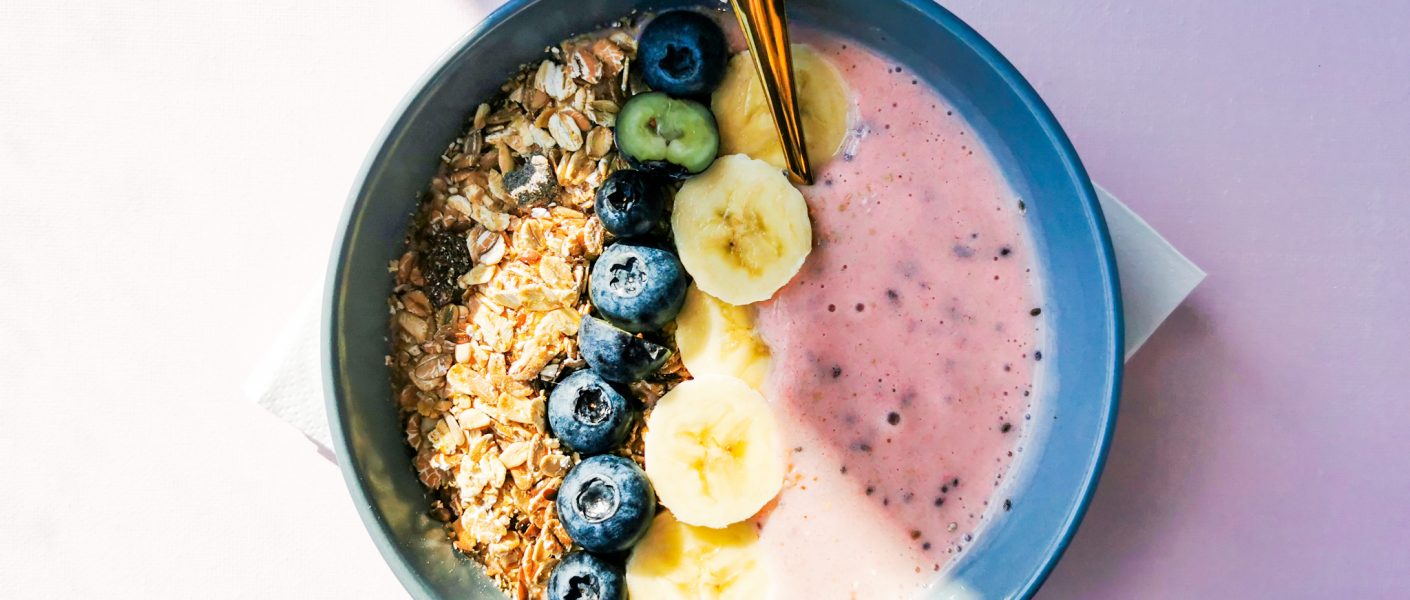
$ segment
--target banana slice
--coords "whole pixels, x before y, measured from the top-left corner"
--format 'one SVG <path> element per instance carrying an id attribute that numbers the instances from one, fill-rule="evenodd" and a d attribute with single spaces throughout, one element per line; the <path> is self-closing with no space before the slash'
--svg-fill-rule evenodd
<path id="1" fill-rule="evenodd" d="M 754 329 L 754 316 L 750 308 L 727 304 L 701 291 L 694 284 L 688 289 L 683 307 L 677 316 L 675 338 L 681 359 L 688 371 L 695 376 L 718 374 L 735 376 L 761 392 L 771 363 L 770 350 Z"/>
<path id="2" fill-rule="evenodd" d="M 768 162 L 781 169 L 786 168 L 782 150 L 761 84 L 747 50 L 732 57 L 722 84 L 712 95 L 712 108 L 719 126 L 722 154 L 742 153 Z M 826 163 L 839 149 L 847 133 L 851 108 L 851 99 L 844 78 L 832 65 L 809 46 L 794 43 L 791 51 L 806 148 L 812 164 L 815 168 Z"/>
<path id="3" fill-rule="evenodd" d="M 666 600 L 755 600 L 767 597 L 769 581 L 758 543 L 758 536 L 751 523 L 738 523 L 723 530 L 692 526 L 679 522 L 670 512 L 662 512 L 656 517 L 646 535 L 635 547 L 627 563 L 626 574 L 628 597 L 635 599 Z"/>
<path id="4" fill-rule="evenodd" d="M 736 154 L 719 158 L 703 173 L 688 180 L 677 193 L 671 220 L 680 259 L 701 290 L 730 304 L 741 305 L 768 299 L 797 273 L 811 249 L 812 233 L 806 202 L 779 169 L 763 161 Z"/>
<path id="5" fill-rule="evenodd" d="M 781 490 L 785 470 L 777 425 L 770 407 L 759 393 L 737 378 L 723 375 L 704 375 L 680 384 L 661 398 L 648 418 L 645 446 L 646 471 L 660 502 L 682 522 L 698 526 L 720 528 L 742 521 L 754 515 Z"/>

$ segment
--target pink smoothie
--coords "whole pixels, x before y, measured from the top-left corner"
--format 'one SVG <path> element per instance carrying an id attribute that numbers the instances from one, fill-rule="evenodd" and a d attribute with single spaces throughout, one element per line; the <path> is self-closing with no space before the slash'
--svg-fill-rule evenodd
<path id="1" fill-rule="evenodd" d="M 804 190 L 813 217 L 815 248 L 800 273 L 771 301 L 759 306 L 758 326 L 774 355 L 767 395 L 779 412 L 791 463 L 791 475 L 774 508 L 759 520 L 779 598 L 905 598 L 923 589 L 970 544 L 985 518 L 1001 518 L 1007 498 L 1000 487 L 1027 426 L 1042 319 L 1033 258 L 1021 205 L 968 125 L 931 89 L 886 58 L 844 40 L 808 38 L 844 74 L 860 110 L 856 127 L 867 134 L 821 170 L 816 185 Z"/>

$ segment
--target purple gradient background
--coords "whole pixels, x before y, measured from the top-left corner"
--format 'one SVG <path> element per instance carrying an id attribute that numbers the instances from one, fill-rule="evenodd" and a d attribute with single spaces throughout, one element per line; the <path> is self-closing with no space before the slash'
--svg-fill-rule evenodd
<path id="1" fill-rule="evenodd" d="M 1129 363 L 1117 433 L 1101 485 L 1085 522 L 1039 598 L 1212 598 L 1409 597 L 1410 583 L 1410 262 L 1410 1 L 1143 0 L 1139 2 L 1051 0 L 955 0 L 942 3 L 991 40 L 1034 84 L 1073 139 L 1094 179 L 1121 198 L 1210 274 L 1208 279 Z"/>

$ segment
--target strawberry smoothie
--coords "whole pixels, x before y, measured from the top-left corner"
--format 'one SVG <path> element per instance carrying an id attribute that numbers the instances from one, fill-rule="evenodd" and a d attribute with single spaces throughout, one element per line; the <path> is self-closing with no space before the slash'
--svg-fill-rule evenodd
<path id="1" fill-rule="evenodd" d="M 777 596 L 793 598 L 902 598 L 917 594 L 970 545 L 985 519 L 1000 518 L 1010 500 L 1001 487 L 1028 428 L 1042 320 L 1036 270 L 1020 202 L 968 125 L 931 89 L 895 63 L 845 40 L 813 37 L 807 40 L 842 71 L 858 108 L 853 134 L 843 152 L 821 168 L 816 185 L 803 189 L 813 218 L 815 248 L 796 277 L 758 310 L 758 329 L 773 351 L 773 366 L 766 392 L 781 423 L 792 471 L 775 506 L 759 521 Z"/>

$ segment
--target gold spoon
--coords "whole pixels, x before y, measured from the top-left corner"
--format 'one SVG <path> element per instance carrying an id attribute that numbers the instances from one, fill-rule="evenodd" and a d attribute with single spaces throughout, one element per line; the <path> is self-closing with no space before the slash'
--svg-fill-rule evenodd
<path id="1" fill-rule="evenodd" d="M 808 185 L 813 184 L 813 175 L 806 151 L 794 81 L 790 46 L 783 0 L 731 0 L 732 8 L 747 38 L 754 64 L 762 82 L 783 151 L 790 179 L 797 184 Z"/>

